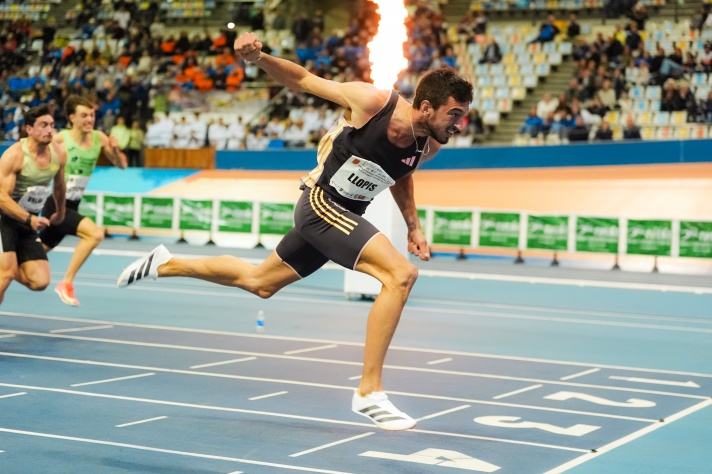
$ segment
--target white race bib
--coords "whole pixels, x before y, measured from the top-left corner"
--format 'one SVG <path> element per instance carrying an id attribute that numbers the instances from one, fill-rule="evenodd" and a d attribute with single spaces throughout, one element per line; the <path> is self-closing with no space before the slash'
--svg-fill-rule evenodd
<path id="1" fill-rule="evenodd" d="M 66 200 L 75 201 L 81 200 L 85 191 L 89 181 L 89 177 L 86 176 L 72 175 L 67 176 Z"/>
<path id="2" fill-rule="evenodd" d="M 372 162 L 352 155 L 339 169 L 332 177 L 329 184 L 335 188 L 340 195 L 349 199 L 361 201 L 371 201 L 377 194 L 396 183 L 380 166 Z"/>
<path id="3" fill-rule="evenodd" d="M 36 214 L 40 212 L 44 206 L 45 203 L 51 194 L 50 186 L 29 186 L 25 193 L 20 199 L 18 203 L 23 209 Z"/>

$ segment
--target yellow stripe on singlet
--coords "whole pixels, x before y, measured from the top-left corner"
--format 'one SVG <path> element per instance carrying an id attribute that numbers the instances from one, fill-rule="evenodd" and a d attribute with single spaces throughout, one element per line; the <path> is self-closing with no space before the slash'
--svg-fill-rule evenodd
<path id="1" fill-rule="evenodd" d="M 317 167 L 300 179 L 310 188 L 314 187 L 324 169 L 324 165 L 327 158 L 330 154 L 333 148 L 333 140 L 337 137 L 345 127 L 350 125 L 345 120 L 342 115 L 328 132 L 321 139 L 317 149 Z"/>
<path id="2" fill-rule="evenodd" d="M 323 198 L 323 190 L 315 187 L 310 190 L 310 203 L 313 210 L 318 216 L 329 224 L 342 231 L 347 235 L 358 225 L 358 223 L 341 215 L 330 206 Z"/>

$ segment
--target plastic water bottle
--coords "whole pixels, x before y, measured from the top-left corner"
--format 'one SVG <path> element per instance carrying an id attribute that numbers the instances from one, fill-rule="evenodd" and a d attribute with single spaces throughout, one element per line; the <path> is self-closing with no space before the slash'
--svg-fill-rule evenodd
<path id="1" fill-rule="evenodd" d="M 260 333 L 265 332 L 265 317 L 264 312 L 263 310 L 259 310 L 257 315 L 256 328 L 256 332 Z"/>

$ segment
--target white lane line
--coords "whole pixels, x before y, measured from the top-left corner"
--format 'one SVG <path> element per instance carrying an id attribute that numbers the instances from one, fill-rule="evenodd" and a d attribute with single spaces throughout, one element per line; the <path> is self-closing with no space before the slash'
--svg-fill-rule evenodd
<path id="1" fill-rule="evenodd" d="M 586 375 L 600 371 L 600 369 L 598 368 L 588 370 L 584 371 L 578 373 L 563 377 L 559 379 L 563 381 L 569 380 Z"/>
<path id="2" fill-rule="evenodd" d="M 338 347 L 338 345 L 332 344 L 328 344 L 330 345 L 326 345 L 309 348 L 287 351 L 283 352 L 283 354 L 287 355 L 291 355 L 301 353 L 316 351 L 334 348 Z"/>
<path id="3" fill-rule="evenodd" d="M 229 364 L 247 361 L 256 360 L 258 357 L 251 356 L 242 358 L 223 361 L 217 362 L 198 365 L 190 366 L 190 369 L 197 369 L 216 366 Z"/>
<path id="4" fill-rule="evenodd" d="M 9 338 L 16 337 L 16 335 L 14 334 L 6 334 L 4 335 L 0 335 L 0 338 Z"/>
<path id="5" fill-rule="evenodd" d="M 117 428 L 122 428 L 124 427 L 136 425 L 159 420 L 169 418 L 166 416 L 158 416 L 160 417 L 155 417 L 153 418 L 136 421 L 117 425 L 114 426 Z"/>
<path id="6" fill-rule="evenodd" d="M 97 384 L 106 383 L 131 379 L 143 377 L 152 376 L 156 374 L 152 372 L 140 374 L 129 376 L 114 378 L 95 381 L 80 383 L 69 385 L 72 387 L 77 387 Z"/>
<path id="7" fill-rule="evenodd" d="M 55 393 L 59 393 L 107 399 L 129 401 L 161 405 L 210 410 L 233 413 L 239 413 L 280 418 L 303 420 L 345 426 L 373 427 L 372 423 L 357 422 L 304 416 L 272 412 L 206 405 L 202 405 L 161 400 L 122 396 L 44 387 L 23 386 L 14 384 L 0 383 L 1 386 Z M 503 438 L 486 437 L 459 433 L 413 429 L 410 432 L 434 434 L 439 436 L 502 442 L 502 443 L 542 447 L 552 449 L 585 453 L 590 450 L 522 441 Z M 648 422 L 656 422 L 659 420 L 642 420 Z M 602 417 L 613 417 L 608 415 L 595 415 Z M 616 417 L 612 418 L 620 418 L 631 419 L 628 417 Z"/>
<path id="8" fill-rule="evenodd" d="M 257 400 L 283 395 L 288 393 L 288 391 L 279 391 L 281 392 L 276 392 L 264 395 L 254 397 L 247 399 L 251 401 Z"/>
<path id="9" fill-rule="evenodd" d="M 712 287 L 703 287 L 626 282 L 615 282 L 600 280 L 574 279 L 560 278 L 493 274 L 419 269 L 419 275 L 430 277 L 440 277 L 471 280 L 498 281 L 585 287 L 587 286 L 594 287 L 641 290 L 648 291 L 679 292 L 698 294 L 712 294 Z M 145 255 L 145 252 L 129 251 L 110 249 L 95 249 L 93 253 L 97 255 L 109 255 L 114 256 L 137 257 Z M 330 263 L 321 268 L 326 269 L 343 271 L 343 267 Z M 72 247 L 56 247 L 54 252 L 73 252 Z M 193 255 L 187 254 L 183 257 L 176 253 L 175 257 L 184 258 L 206 257 L 204 255 Z M 259 259 L 251 259 L 256 263 L 263 261 Z M 142 287 L 134 287 L 137 289 Z"/>
<path id="10" fill-rule="evenodd" d="M 396 370 L 460 376 L 465 377 L 538 383 L 571 387 L 591 388 L 625 392 L 629 392 L 671 396 L 679 398 L 706 399 L 705 395 L 695 395 L 638 388 L 578 383 L 497 375 L 411 367 L 385 365 L 384 368 Z M 82 360 L 25 354 L 0 352 L 3 356 L 65 362 L 80 364 L 122 368 L 160 372 L 244 380 L 264 381 L 280 383 L 286 383 L 304 386 L 346 389 L 345 387 L 297 380 L 277 379 L 229 374 L 163 368 L 159 367 L 143 366 Z M 305 358 L 304 361 L 359 366 L 361 362 L 350 362 L 314 359 Z M 264 357 L 272 357 L 271 355 L 263 354 Z M 156 346 L 154 343 L 147 346 Z"/>
<path id="11" fill-rule="evenodd" d="M 516 390 L 509 392 L 493 397 L 494 400 L 496 400 L 508 397 L 517 394 L 525 392 L 532 390 L 537 389 L 543 386 L 542 384 L 537 384 L 531 386 Z"/>
<path id="12" fill-rule="evenodd" d="M 453 360 L 453 358 L 447 357 L 449 358 L 444 358 L 427 362 L 427 365 L 434 365 L 442 363 L 449 362 Z"/>
<path id="13" fill-rule="evenodd" d="M 99 326 L 93 326 L 74 328 L 58 329 L 49 331 L 50 333 L 55 334 L 73 332 L 88 331 L 92 330 L 105 329 L 113 328 L 113 325 L 101 325 Z"/>
<path id="14" fill-rule="evenodd" d="M 115 326 L 149 329 L 196 334 L 225 335 L 240 338 L 253 338 L 270 339 L 280 341 L 293 341 L 323 343 L 335 343 L 341 346 L 363 347 L 363 343 L 282 336 L 269 336 L 213 330 L 184 328 L 167 326 L 80 319 L 45 315 L 0 311 L 0 316 L 51 320 L 56 321 L 67 321 L 101 323 L 110 323 Z M 427 349 L 394 345 L 389 347 L 389 351 L 405 351 L 428 354 L 448 355 L 487 359 L 532 362 L 546 364 L 579 367 L 590 367 L 591 363 L 585 363 L 547 359 L 456 351 Z M 658 369 L 654 369 L 615 365 L 595 364 L 602 369 L 610 369 L 662 374 L 683 375 L 695 377 L 712 378 L 712 374 Z M 78 336 L 50 336 L 46 333 L 39 333 L 23 331 L 20 334 L 42 337 L 62 337 L 81 340 L 122 343 L 121 340 L 90 338 Z M 191 347 L 162 345 L 161 347 L 182 348 L 211 352 L 239 354 L 244 352 Z M 17 331 L 7 331 L 0 328 L 0 333 L 7 332 L 17 333 Z M 150 344 L 143 344 L 147 346 L 153 346 Z"/>
<path id="15" fill-rule="evenodd" d="M 656 384 L 660 385 L 675 386 L 691 388 L 700 388 L 699 385 L 692 381 L 688 381 L 684 382 L 667 380 L 654 379 L 634 377 L 610 376 L 609 379 L 613 380 L 617 380 L 641 383 Z"/>
<path id="16" fill-rule="evenodd" d="M 559 474 L 583 463 L 630 442 L 671 423 L 702 409 L 712 405 L 712 398 L 697 404 L 669 417 L 665 418 L 665 422 L 658 422 L 650 425 L 613 442 L 598 449 L 594 452 L 590 452 L 582 456 L 557 467 L 543 474 Z"/>
<path id="17" fill-rule="evenodd" d="M 423 420 L 430 419 L 443 415 L 462 410 L 470 407 L 472 405 L 463 405 L 447 410 L 446 410 L 435 413 L 418 418 L 417 421 L 421 421 Z"/>
<path id="18" fill-rule="evenodd" d="M 360 380 L 362 377 L 362 375 L 355 375 L 357 376 L 352 376 L 347 379 L 349 380 Z"/>
<path id="19" fill-rule="evenodd" d="M 25 395 L 28 393 L 26 392 L 20 392 L 16 393 L 8 394 L 0 396 L 0 399 L 4 398 L 8 398 Z"/>
<path id="20" fill-rule="evenodd" d="M 366 437 L 375 434 L 375 432 L 368 432 L 348 438 L 330 443 L 307 450 L 296 453 L 290 455 L 290 457 L 297 457 L 315 452 L 324 449 L 341 444 Z"/>
<path id="21" fill-rule="evenodd" d="M 98 445 L 108 446 L 168 454 L 205 459 L 228 461 L 247 464 L 272 467 L 274 468 L 287 469 L 325 474 L 351 474 L 346 472 L 340 471 L 326 470 L 290 465 L 257 461 L 249 459 L 245 459 L 190 452 L 165 449 L 139 445 L 128 444 L 95 439 L 83 438 L 19 430 L 4 428 L 0 428 L 0 432 L 45 438 L 65 440 Z"/>

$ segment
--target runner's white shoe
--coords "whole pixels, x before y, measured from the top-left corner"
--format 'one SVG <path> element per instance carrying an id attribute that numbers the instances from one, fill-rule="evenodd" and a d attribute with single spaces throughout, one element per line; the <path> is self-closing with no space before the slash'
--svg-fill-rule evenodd
<path id="1" fill-rule="evenodd" d="M 135 283 L 149 278 L 155 280 L 158 278 L 157 268 L 172 259 L 172 256 L 164 245 L 160 245 L 147 255 L 140 258 L 124 269 L 117 282 L 117 287 L 125 287 Z"/>
<path id="2" fill-rule="evenodd" d="M 387 395 L 383 392 L 374 392 L 363 397 L 359 395 L 358 391 L 355 391 L 352 400 L 352 411 L 370 419 L 379 427 L 385 430 L 404 430 L 413 428 L 416 424 L 415 420 L 406 414 L 397 409 L 388 399 Z"/>

